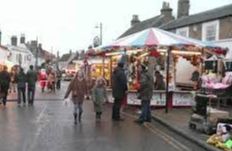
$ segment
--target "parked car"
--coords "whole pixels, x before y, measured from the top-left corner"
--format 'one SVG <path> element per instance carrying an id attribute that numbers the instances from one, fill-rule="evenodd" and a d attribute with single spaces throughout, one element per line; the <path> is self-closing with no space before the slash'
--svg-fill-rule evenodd
<path id="1" fill-rule="evenodd" d="M 72 70 L 66 70 L 64 74 L 62 76 L 64 81 L 71 81 L 74 77 L 76 73 L 76 71 Z"/>

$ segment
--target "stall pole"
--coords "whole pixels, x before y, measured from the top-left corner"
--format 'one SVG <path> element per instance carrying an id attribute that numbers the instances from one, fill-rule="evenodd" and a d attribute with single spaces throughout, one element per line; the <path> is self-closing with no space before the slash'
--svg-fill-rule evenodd
<path id="1" fill-rule="evenodd" d="M 103 54 L 103 69 L 102 67 L 103 71 L 103 77 L 105 80 L 105 54 Z"/>
<path id="2" fill-rule="evenodd" d="M 112 55 L 110 58 L 110 80 L 109 78 L 110 82 L 110 86 L 112 86 L 112 74 L 113 73 L 112 69 L 113 71 L 112 67 L 113 69 L 112 64 Z"/>
<path id="3" fill-rule="evenodd" d="M 167 51 L 166 66 L 166 101 L 165 112 L 168 113 L 168 109 L 169 99 L 169 73 L 170 59 L 171 47 L 169 47 Z"/>

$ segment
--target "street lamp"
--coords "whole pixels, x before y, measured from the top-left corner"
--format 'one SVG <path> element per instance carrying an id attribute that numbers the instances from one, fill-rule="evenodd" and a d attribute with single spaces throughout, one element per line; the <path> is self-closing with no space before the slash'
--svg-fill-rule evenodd
<path id="1" fill-rule="evenodd" d="M 102 40 L 103 42 L 102 38 L 103 40 L 102 36 L 103 36 L 102 30 L 103 26 L 101 22 L 100 23 L 100 24 L 96 26 L 95 27 L 95 28 L 99 28 L 100 30 L 100 38 L 99 45 L 102 45 Z M 102 69 L 103 78 L 105 78 L 105 56 L 103 56 L 103 61 L 102 59 L 103 63 L 102 61 L 103 66 Z"/>
<path id="2" fill-rule="evenodd" d="M 100 38 L 99 46 L 100 45 L 102 45 L 102 34 L 103 36 L 102 31 L 103 26 L 101 22 L 99 25 L 95 26 L 95 28 L 99 28 L 100 32 L 100 36 L 99 34 Z"/>

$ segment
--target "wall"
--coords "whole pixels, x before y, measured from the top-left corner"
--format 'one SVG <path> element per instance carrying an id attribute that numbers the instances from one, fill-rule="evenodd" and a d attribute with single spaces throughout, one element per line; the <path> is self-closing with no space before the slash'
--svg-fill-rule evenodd
<path id="1" fill-rule="evenodd" d="M 219 39 L 228 39 L 232 38 L 232 17 L 230 16 L 231 17 L 226 17 L 222 19 L 220 19 L 220 30 Z"/>
<path id="2" fill-rule="evenodd" d="M 202 39 L 202 24 L 196 24 L 189 26 L 189 37 L 200 40 Z"/>

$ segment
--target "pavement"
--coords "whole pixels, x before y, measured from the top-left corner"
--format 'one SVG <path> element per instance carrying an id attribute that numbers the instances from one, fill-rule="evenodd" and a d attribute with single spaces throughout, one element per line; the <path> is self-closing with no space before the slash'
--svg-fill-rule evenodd
<path id="1" fill-rule="evenodd" d="M 192 113 L 192 109 L 190 108 L 175 108 L 177 109 L 172 109 L 167 113 L 166 114 L 164 109 L 158 109 L 153 111 L 152 113 L 153 119 L 180 135 L 189 140 L 210 151 L 218 151 L 220 150 L 206 143 L 207 140 L 210 136 L 199 131 L 190 129 L 188 123 L 190 119 Z"/>

